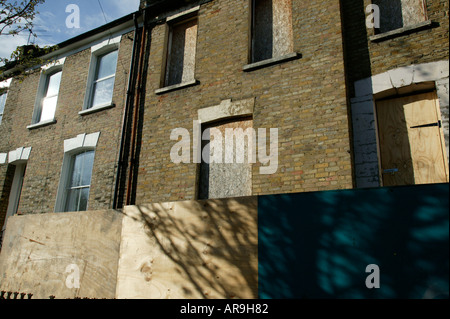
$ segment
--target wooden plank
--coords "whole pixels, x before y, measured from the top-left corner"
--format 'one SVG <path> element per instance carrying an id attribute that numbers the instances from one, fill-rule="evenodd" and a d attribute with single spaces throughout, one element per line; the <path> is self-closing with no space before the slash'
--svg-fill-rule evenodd
<path id="1" fill-rule="evenodd" d="M 382 170 L 391 169 L 398 169 L 398 171 L 391 174 L 383 174 L 383 186 L 418 184 L 437 183 L 448 182 L 448 168 L 446 164 L 445 148 L 442 129 L 438 125 L 422 127 L 428 124 L 437 124 L 440 119 L 437 103 L 437 97 L 435 92 L 431 92 L 377 102 L 377 110 Z"/>
<path id="2" fill-rule="evenodd" d="M 408 132 L 407 125 L 403 109 L 403 100 L 400 98 L 387 100 L 377 102 L 377 110 L 380 146 L 381 168 L 382 172 L 389 169 L 398 169 L 398 172 L 386 174 L 382 174 L 384 186 L 405 185 L 410 185 L 414 184 L 414 172 L 411 155 L 411 150 L 409 144 Z"/>
<path id="3" fill-rule="evenodd" d="M 404 107 L 405 116 L 408 127 L 408 133 L 414 170 L 415 180 L 415 184 L 442 183 L 447 182 L 447 177 L 443 154 L 443 147 L 440 135 L 441 131 L 439 126 L 418 127 L 414 128 L 411 127 L 435 123 L 438 123 L 438 118 L 436 110 L 436 96 L 434 92 L 404 98 Z"/>

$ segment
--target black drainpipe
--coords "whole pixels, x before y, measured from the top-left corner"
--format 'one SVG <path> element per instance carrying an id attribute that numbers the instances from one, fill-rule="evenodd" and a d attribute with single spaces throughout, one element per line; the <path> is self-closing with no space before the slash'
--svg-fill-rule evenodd
<path id="1" fill-rule="evenodd" d="M 136 162 L 138 157 L 136 153 L 137 143 L 139 115 L 141 108 L 141 95 L 144 88 L 143 80 L 146 75 L 144 73 L 146 49 L 146 33 L 152 31 L 147 31 L 147 18 L 146 11 L 144 8 L 143 17 L 143 24 L 140 48 L 137 70 L 137 81 L 136 86 L 137 90 L 134 99 L 134 106 L 132 112 L 132 119 L 130 148 L 131 148 L 130 152 L 128 172 L 125 205 L 132 205 L 133 187 L 134 183 L 136 180 L 137 169 Z"/>
<path id="2" fill-rule="evenodd" d="M 137 69 L 136 70 L 138 56 L 136 56 L 140 49 L 141 42 L 139 36 L 138 15 L 136 12 L 133 17 L 135 27 L 134 32 L 133 46 L 132 50 L 130 70 L 128 82 L 127 95 L 123 116 L 122 121 L 120 144 L 119 151 L 118 164 L 116 172 L 116 178 L 113 201 L 113 209 L 119 209 L 123 207 L 123 199 L 120 195 L 121 187 L 124 187 L 123 178 L 127 169 L 127 159 L 128 155 L 126 151 L 127 144 L 127 140 L 129 113 L 133 106 L 133 101 L 135 93 Z"/>

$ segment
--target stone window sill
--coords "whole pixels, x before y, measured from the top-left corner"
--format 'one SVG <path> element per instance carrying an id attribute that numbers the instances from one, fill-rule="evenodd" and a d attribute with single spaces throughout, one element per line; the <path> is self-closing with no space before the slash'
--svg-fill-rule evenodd
<path id="1" fill-rule="evenodd" d="M 423 22 L 416 24 L 404 27 L 390 31 L 375 35 L 371 36 L 369 39 L 373 42 L 379 42 L 393 38 L 402 36 L 408 34 L 420 31 L 421 30 L 429 28 L 433 25 L 431 20 L 428 20 Z"/>
<path id="2" fill-rule="evenodd" d="M 162 94 L 176 90 L 184 88 L 193 86 L 199 84 L 199 81 L 195 80 L 190 81 L 168 86 L 155 90 L 155 94 Z"/>
<path id="3" fill-rule="evenodd" d="M 254 63 L 248 64 L 243 67 L 243 71 L 245 72 L 249 72 L 255 70 L 266 67 L 285 62 L 301 58 L 303 56 L 299 53 L 294 52 L 283 56 L 273 58 L 260 61 Z"/>
<path id="4" fill-rule="evenodd" d="M 86 115 L 98 112 L 109 109 L 115 107 L 115 105 L 113 102 L 112 104 L 102 105 L 104 106 L 99 106 L 83 110 L 78 113 L 80 115 Z"/>
<path id="5" fill-rule="evenodd" d="M 51 119 L 53 120 L 48 120 L 37 123 L 33 123 L 33 124 L 27 126 L 27 129 L 31 130 L 34 129 L 50 125 L 55 124 L 57 122 L 56 119 Z"/>

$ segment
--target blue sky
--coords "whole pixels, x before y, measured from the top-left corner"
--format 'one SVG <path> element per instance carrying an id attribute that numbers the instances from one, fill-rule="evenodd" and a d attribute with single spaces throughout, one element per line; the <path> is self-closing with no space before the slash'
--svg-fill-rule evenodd
<path id="1" fill-rule="evenodd" d="M 139 6 L 139 0 L 46 0 L 45 3 L 37 6 L 37 11 L 39 12 L 34 21 L 34 30 L 38 38 L 31 37 L 30 41 L 42 46 L 47 45 L 53 45 L 88 31 L 119 18 L 130 13 L 137 11 Z M 0 35 L 0 56 L 8 58 L 13 50 L 18 46 L 27 44 L 29 37 L 29 33 L 24 33 L 16 36 L 4 35 Z M 78 6 L 80 10 L 80 28 L 67 28 L 66 21 L 71 12 L 66 12 L 66 7 L 70 4 L 74 4 Z"/>

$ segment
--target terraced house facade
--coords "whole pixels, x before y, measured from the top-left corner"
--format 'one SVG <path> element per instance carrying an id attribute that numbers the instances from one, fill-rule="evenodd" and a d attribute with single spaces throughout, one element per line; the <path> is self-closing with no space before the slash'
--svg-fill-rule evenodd
<path id="1" fill-rule="evenodd" d="M 261 297 L 262 278 L 258 271 L 258 249 L 260 197 L 275 195 L 306 194 L 424 184 L 448 185 L 448 9 L 448 1 L 437 0 L 369 1 L 230 0 L 142 1 L 139 11 L 60 44 L 59 49 L 45 57 L 51 62 L 26 71 L 26 77 L 15 77 L 14 68 L 4 68 L 0 85 L 0 223 L 5 234 L 0 265 L 1 289 L 31 289 L 36 296 L 128 298 L 174 297 L 178 298 Z M 64 284 L 66 265 L 79 265 L 86 279 L 76 291 Z M 12 266 L 28 251 L 34 251 L 35 242 L 43 243 L 36 254 L 55 256 L 47 262 L 25 261 L 16 270 Z M 29 268 L 58 284 L 36 283 L 37 278 L 22 276 Z M 228 274 L 227 281 L 217 274 Z M 101 250 L 100 258 L 91 257 Z"/>

